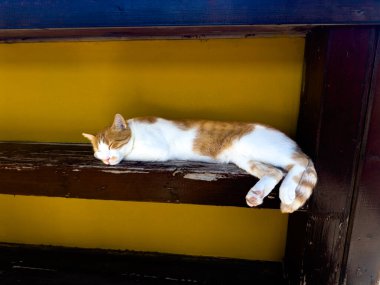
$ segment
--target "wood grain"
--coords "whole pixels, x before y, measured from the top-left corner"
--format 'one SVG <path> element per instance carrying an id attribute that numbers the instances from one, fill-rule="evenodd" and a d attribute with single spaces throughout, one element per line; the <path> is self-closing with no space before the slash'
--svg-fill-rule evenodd
<path id="1" fill-rule="evenodd" d="M 124 162 L 116 166 L 110 166 L 104 165 L 93 157 L 93 153 L 90 145 L 53 144 L 4 143 L 0 143 L 0 179 L 1 183 L 0 194 L 26 195 L 91 199 L 134 201 L 140 201 L 232 206 L 246 207 L 245 196 L 249 189 L 257 182 L 255 178 L 231 164 L 217 164 L 176 161 L 161 163 Z M 262 208 L 279 208 L 278 190 L 266 198 Z"/>
<path id="2" fill-rule="evenodd" d="M 303 26 L 295 25 L 257 25 L 253 26 L 241 25 L 236 26 L 168 26 L 162 27 L 158 26 L 154 27 L 120 27 L 98 28 L 65 28 L 59 29 L 55 28 L 37 29 L 39 28 L 27 29 L 0 29 L 0 42 L 8 43 L 23 42 L 34 42 L 57 41 L 73 40 L 82 41 L 113 40 L 126 40 L 137 39 L 141 40 L 162 39 L 200 39 L 223 38 L 249 38 L 258 37 L 289 36 L 303 37 L 312 27 L 308 25 Z"/>
<path id="3" fill-rule="evenodd" d="M 380 177 L 380 39 L 378 39 L 376 55 L 373 72 L 366 124 L 366 130 L 364 134 L 365 143 L 365 147 L 362 152 L 362 162 L 357 182 L 358 191 L 353 204 L 353 213 L 350 220 L 350 231 L 347 237 L 347 270 L 341 280 L 346 280 L 348 284 L 380 284 Z"/>
<path id="4" fill-rule="evenodd" d="M 363 146 L 363 136 L 368 105 L 369 91 L 371 83 L 374 54 L 376 43 L 376 29 L 369 27 L 342 27 L 316 30 L 311 33 L 307 40 L 306 68 L 297 135 L 300 145 L 314 158 L 319 177 L 319 182 L 311 199 L 309 212 L 291 215 L 289 221 L 286 257 L 289 275 L 294 284 L 340 284 L 344 268 L 349 221 L 352 214 L 352 207 L 357 190 L 355 182 L 361 158 L 360 154 Z"/>
<path id="5" fill-rule="evenodd" d="M 253 279 L 255 284 L 276 285 L 286 285 L 282 276 L 281 262 L 253 261 L 222 258 L 198 257 L 169 254 L 93 249 L 85 249 L 45 246 L 39 246 L 8 244 L 0 244 L 0 281 L 1 285 L 26 284 L 47 284 L 51 285 L 64 284 L 118 285 L 122 284 L 126 285 L 161 284 L 173 285 L 190 284 L 218 284 L 222 285 L 237 284 L 250 284 Z"/>

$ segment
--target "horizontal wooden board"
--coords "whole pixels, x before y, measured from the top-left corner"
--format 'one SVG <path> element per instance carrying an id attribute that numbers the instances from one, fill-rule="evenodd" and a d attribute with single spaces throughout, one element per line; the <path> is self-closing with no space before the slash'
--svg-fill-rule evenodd
<path id="1" fill-rule="evenodd" d="M 231 164 L 218 164 L 178 161 L 173 161 L 162 163 L 123 162 L 115 166 L 107 166 L 94 158 L 92 149 L 89 145 L 73 144 L 46 144 L 24 143 L 0 143 L 0 179 L 1 183 L 0 194 L 27 195 L 74 198 L 113 200 L 200 204 L 247 207 L 245 201 L 245 196 L 249 189 L 257 182 L 255 178 Z M 267 197 L 261 207 L 266 208 L 279 208 L 278 188 Z"/>
<path id="2" fill-rule="evenodd" d="M 44 0 L 23 1 L 19 0 L 9 0 L 0 2 L 0 29 L 62 28 L 105 27 L 132 27 L 155 26 L 196 26 L 219 25 L 296 24 L 378 24 L 380 20 L 380 3 L 376 1 L 365 0 L 359 1 L 350 0 L 328 1 L 306 1 L 296 0 L 292 1 L 278 0 L 263 1 L 255 0 L 249 0 L 231 1 L 227 0 L 217 1 L 204 1 L 200 0 L 186 1 L 171 0 L 161 1 L 142 0 L 138 1 L 115 0 L 109 1 L 94 1 L 90 0 L 80 1 L 64 0 L 60 1 Z"/>
<path id="3" fill-rule="evenodd" d="M 10 244 L 0 244 L 0 281 L 1 285 L 20 284 L 133 284 L 172 284 L 250 284 L 281 285 L 285 283 L 282 277 L 282 268 L 280 262 L 251 261 L 232 259 L 224 259 L 167 254 L 124 251 L 118 251 L 41 246 L 34 246 Z"/>
<path id="4" fill-rule="evenodd" d="M 250 38 L 257 37 L 290 36 L 303 37 L 310 30 L 312 26 L 306 25 L 305 26 L 293 25 L 284 26 L 280 25 L 257 25 L 253 26 L 241 25 L 235 26 L 171 26 L 165 27 L 161 26 L 151 27 L 136 27 L 82 28 L 67 28 L 59 29 L 55 28 L 37 29 L 0 29 L 0 42 L 33 42 L 52 41 L 71 40 L 90 41 L 103 40 L 154 39 L 200 39 L 223 38 Z"/>

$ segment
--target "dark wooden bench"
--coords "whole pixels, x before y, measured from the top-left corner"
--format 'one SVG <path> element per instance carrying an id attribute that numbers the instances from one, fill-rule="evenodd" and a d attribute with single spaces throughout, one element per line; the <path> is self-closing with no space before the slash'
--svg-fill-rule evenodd
<path id="1" fill-rule="evenodd" d="M 4 1 L 0 3 L 0 41 L 5 43 L 81 39 L 91 40 L 114 39 L 192 38 L 282 36 L 304 35 L 306 39 L 305 64 L 297 138 L 300 145 L 315 161 L 320 181 L 307 210 L 290 215 L 285 260 L 285 272 L 290 284 L 378 284 L 379 277 L 380 258 L 372 253 L 380 248 L 378 221 L 379 213 L 380 125 L 380 46 L 379 42 L 380 24 L 380 4 L 375 1 L 279 1 L 176 1 L 77 1 L 41 1 Z M 125 163 L 116 167 L 106 168 L 91 158 L 91 151 L 88 146 L 9 143 L 0 143 L 0 193 L 103 199 L 244 206 L 244 195 L 255 180 L 233 166 L 227 165 L 220 166 L 179 162 L 158 164 Z M 29 252 L 46 252 L 46 248 L 10 247 L 2 244 L 0 256 L 1 271 L 11 274 L 26 268 L 10 266 L 16 256 L 23 257 Z M 123 193 L 114 187 L 121 181 L 135 185 L 145 183 L 151 187 L 151 193 L 137 188 L 130 193 Z M 257 276 L 265 276 L 266 269 L 253 262 L 245 269 L 253 274 L 252 281 Z M 101 256 L 77 249 L 84 255 L 88 255 L 96 268 L 100 259 L 109 260 L 106 254 Z M 278 198 L 265 200 L 263 207 L 278 208 Z M 50 248 L 53 259 L 62 255 L 61 249 Z M 32 259 L 27 267 L 37 266 L 40 261 Z M 34 181 L 45 181 L 50 187 L 44 187 Z M 85 185 L 91 190 L 85 193 L 80 188 Z M 96 271 L 83 268 L 91 276 Z M 214 279 L 211 284 L 224 284 Z M 197 193 L 189 189 L 197 185 Z M 73 260 L 75 254 L 64 257 Z M 280 272 L 268 270 L 277 276 Z M 156 178 L 146 182 L 148 176 Z M 53 159 L 51 153 L 59 153 Z"/>
<path id="2" fill-rule="evenodd" d="M 89 145 L 26 143 L 0 143 L 0 180 L 2 184 L 0 193 L 4 194 L 93 199 L 174 203 L 183 203 L 207 205 L 238 206 L 246 206 L 245 195 L 252 186 L 258 181 L 232 164 L 219 165 L 217 164 L 176 161 L 161 163 L 124 162 L 115 166 L 106 166 L 94 158 L 92 149 Z M 261 207 L 268 208 L 279 208 L 278 192 L 274 191 L 265 201 Z"/>

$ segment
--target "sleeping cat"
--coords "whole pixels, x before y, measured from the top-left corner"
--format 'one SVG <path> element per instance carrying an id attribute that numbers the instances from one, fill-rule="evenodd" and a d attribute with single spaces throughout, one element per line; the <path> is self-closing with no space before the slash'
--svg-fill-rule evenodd
<path id="1" fill-rule="evenodd" d="M 198 120 L 173 121 L 155 117 L 135 118 L 126 121 L 120 114 L 116 114 L 112 125 L 96 135 L 87 134 L 83 133 L 83 136 L 90 140 L 93 146 L 95 157 L 108 165 L 115 165 L 124 160 L 150 161 L 185 160 L 218 163 L 233 163 L 250 174 L 260 179 L 249 191 L 246 196 L 246 202 L 251 207 L 259 205 L 285 175 L 280 187 L 279 194 L 281 202 L 281 212 L 292 213 L 302 206 L 310 196 L 317 182 L 317 175 L 312 161 L 299 148 L 296 143 L 279 131 L 269 127 L 258 124 L 231 122 L 220 122 L 204 120 Z"/>

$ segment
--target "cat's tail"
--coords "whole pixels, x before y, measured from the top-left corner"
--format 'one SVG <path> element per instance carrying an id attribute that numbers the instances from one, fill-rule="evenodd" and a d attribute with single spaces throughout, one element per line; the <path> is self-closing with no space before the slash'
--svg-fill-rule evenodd
<path id="1" fill-rule="evenodd" d="M 302 207 L 312 194 L 313 190 L 317 183 L 317 174 L 312 160 L 302 153 L 301 155 L 300 152 L 297 160 L 296 158 L 297 163 L 292 166 L 289 171 L 281 185 L 280 190 L 280 199 L 281 197 L 281 192 L 283 195 L 294 196 L 290 198 L 291 202 L 289 203 L 285 203 L 290 199 L 281 199 L 281 210 L 284 213 L 291 213 Z M 284 191 L 288 191 L 288 193 L 284 193 Z M 289 191 L 291 192 L 289 195 Z"/>

